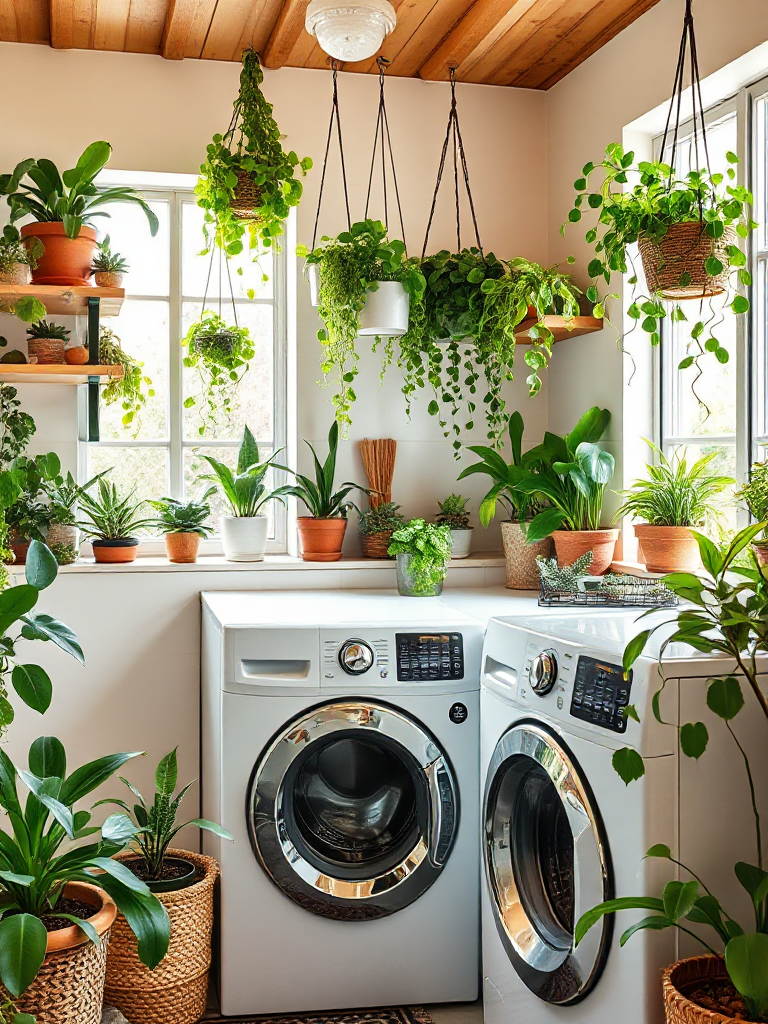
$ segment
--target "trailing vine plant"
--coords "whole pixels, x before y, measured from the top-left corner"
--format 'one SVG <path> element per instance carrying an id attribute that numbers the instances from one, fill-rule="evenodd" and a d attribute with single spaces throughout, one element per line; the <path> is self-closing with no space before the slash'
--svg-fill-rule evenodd
<path id="1" fill-rule="evenodd" d="M 197 371 L 205 406 L 198 429 L 199 435 L 204 436 L 208 424 L 215 425 L 230 418 L 233 392 L 249 368 L 250 360 L 255 356 L 255 346 L 246 327 L 228 324 L 220 314 L 210 310 L 203 310 L 199 319 L 191 325 L 181 344 L 187 350 L 183 360 L 184 366 Z M 184 408 L 193 408 L 197 403 L 196 396 L 188 396 L 184 401 Z"/>
<path id="2" fill-rule="evenodd" d="M 102 399 L 106 406 L 120 401 L 123 410 L 122 423 L 125 428 L 135 426 L 135 437 L 138 432 L 139 424 L 138 418 L 148 398 L 154 397 L 155 393 L 152 380 L 143 370 L 144 364 L 137 360 L 123 349 L 121 340 L 112 329 L 102 325 L 99 334 L 99 362 L 103 365 L 120 365 L 123 369 L 123 378 L 110 377 L 102 390 Z"/>

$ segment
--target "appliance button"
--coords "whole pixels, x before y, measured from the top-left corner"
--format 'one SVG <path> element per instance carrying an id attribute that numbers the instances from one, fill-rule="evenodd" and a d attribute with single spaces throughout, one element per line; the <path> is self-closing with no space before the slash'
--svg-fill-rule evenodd
<path id="1" fill-rule="evenodd" d="M 555 652 L 550 649 L 539 653 L 533 660 L 529 673 L 529 681 L 534 692 L 541 697 L 547 695 L 553 688 L 557 680 L 557 658 Z"/>
<path id="2" fill-rule="evenodd" d="M 346 673 L 352 675 L 359 675 L 365 673 L 373 666 L 375 658 L 373 651 L 369 645 L 363 641 L 351 639 L 342 643 L 338 656 L 339 664 Z"/>

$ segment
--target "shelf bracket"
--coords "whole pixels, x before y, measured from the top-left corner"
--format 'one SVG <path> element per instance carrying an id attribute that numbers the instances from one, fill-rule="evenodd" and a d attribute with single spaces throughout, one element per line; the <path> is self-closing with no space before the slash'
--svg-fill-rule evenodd
<path id="1" fill-rule="evenodd" d="M 99 377 L 95 376 L 89 376 L 87 386 L 87 442 L 96 442 L 100 441 L 99 409 L 100 399 Z M 95 365 L 99 364 L 100 300 L 98 296 L 88 298 L 87 321 L 87 345 L 89 353 L 89 363 Z"/>

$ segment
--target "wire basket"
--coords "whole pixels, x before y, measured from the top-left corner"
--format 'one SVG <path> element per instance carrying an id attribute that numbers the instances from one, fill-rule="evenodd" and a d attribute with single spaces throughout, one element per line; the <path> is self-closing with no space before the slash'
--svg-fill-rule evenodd
<path id="1" fill-rule="evenodd" d="M 588 607 L 675 607 L 679 602 L 677 596 L 662 583 L 656 580 L 617 574 L 609 574 L 603 577 L 591 577 L 585 586 L 595 585 L 595 589 L 578 590 L 557 588 L 541 581 L 538 605 L 542 607 L 565 606 Z"/>

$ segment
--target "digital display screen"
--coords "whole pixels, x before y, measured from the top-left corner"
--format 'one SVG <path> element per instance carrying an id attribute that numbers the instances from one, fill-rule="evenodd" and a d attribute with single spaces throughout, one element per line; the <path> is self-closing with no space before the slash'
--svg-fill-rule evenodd
<path id="1" fill-rule="evenodd" d="M 570 709 L 570 713 L 573 717 L 619 733 L 627 732 L 627 720 L 624 710 L 630 702 L 632 674 L 628 680 L 624 679 L 622 666 L 618 666 L 586 656 L 579 656 Z"/>
<path id="2" fill-rule="evenodd" d="M 429 681 L 462 679 L 464 674 L 463 636 L 459 633 L 396 633 L 397 677 L 399 681 Z"/>

